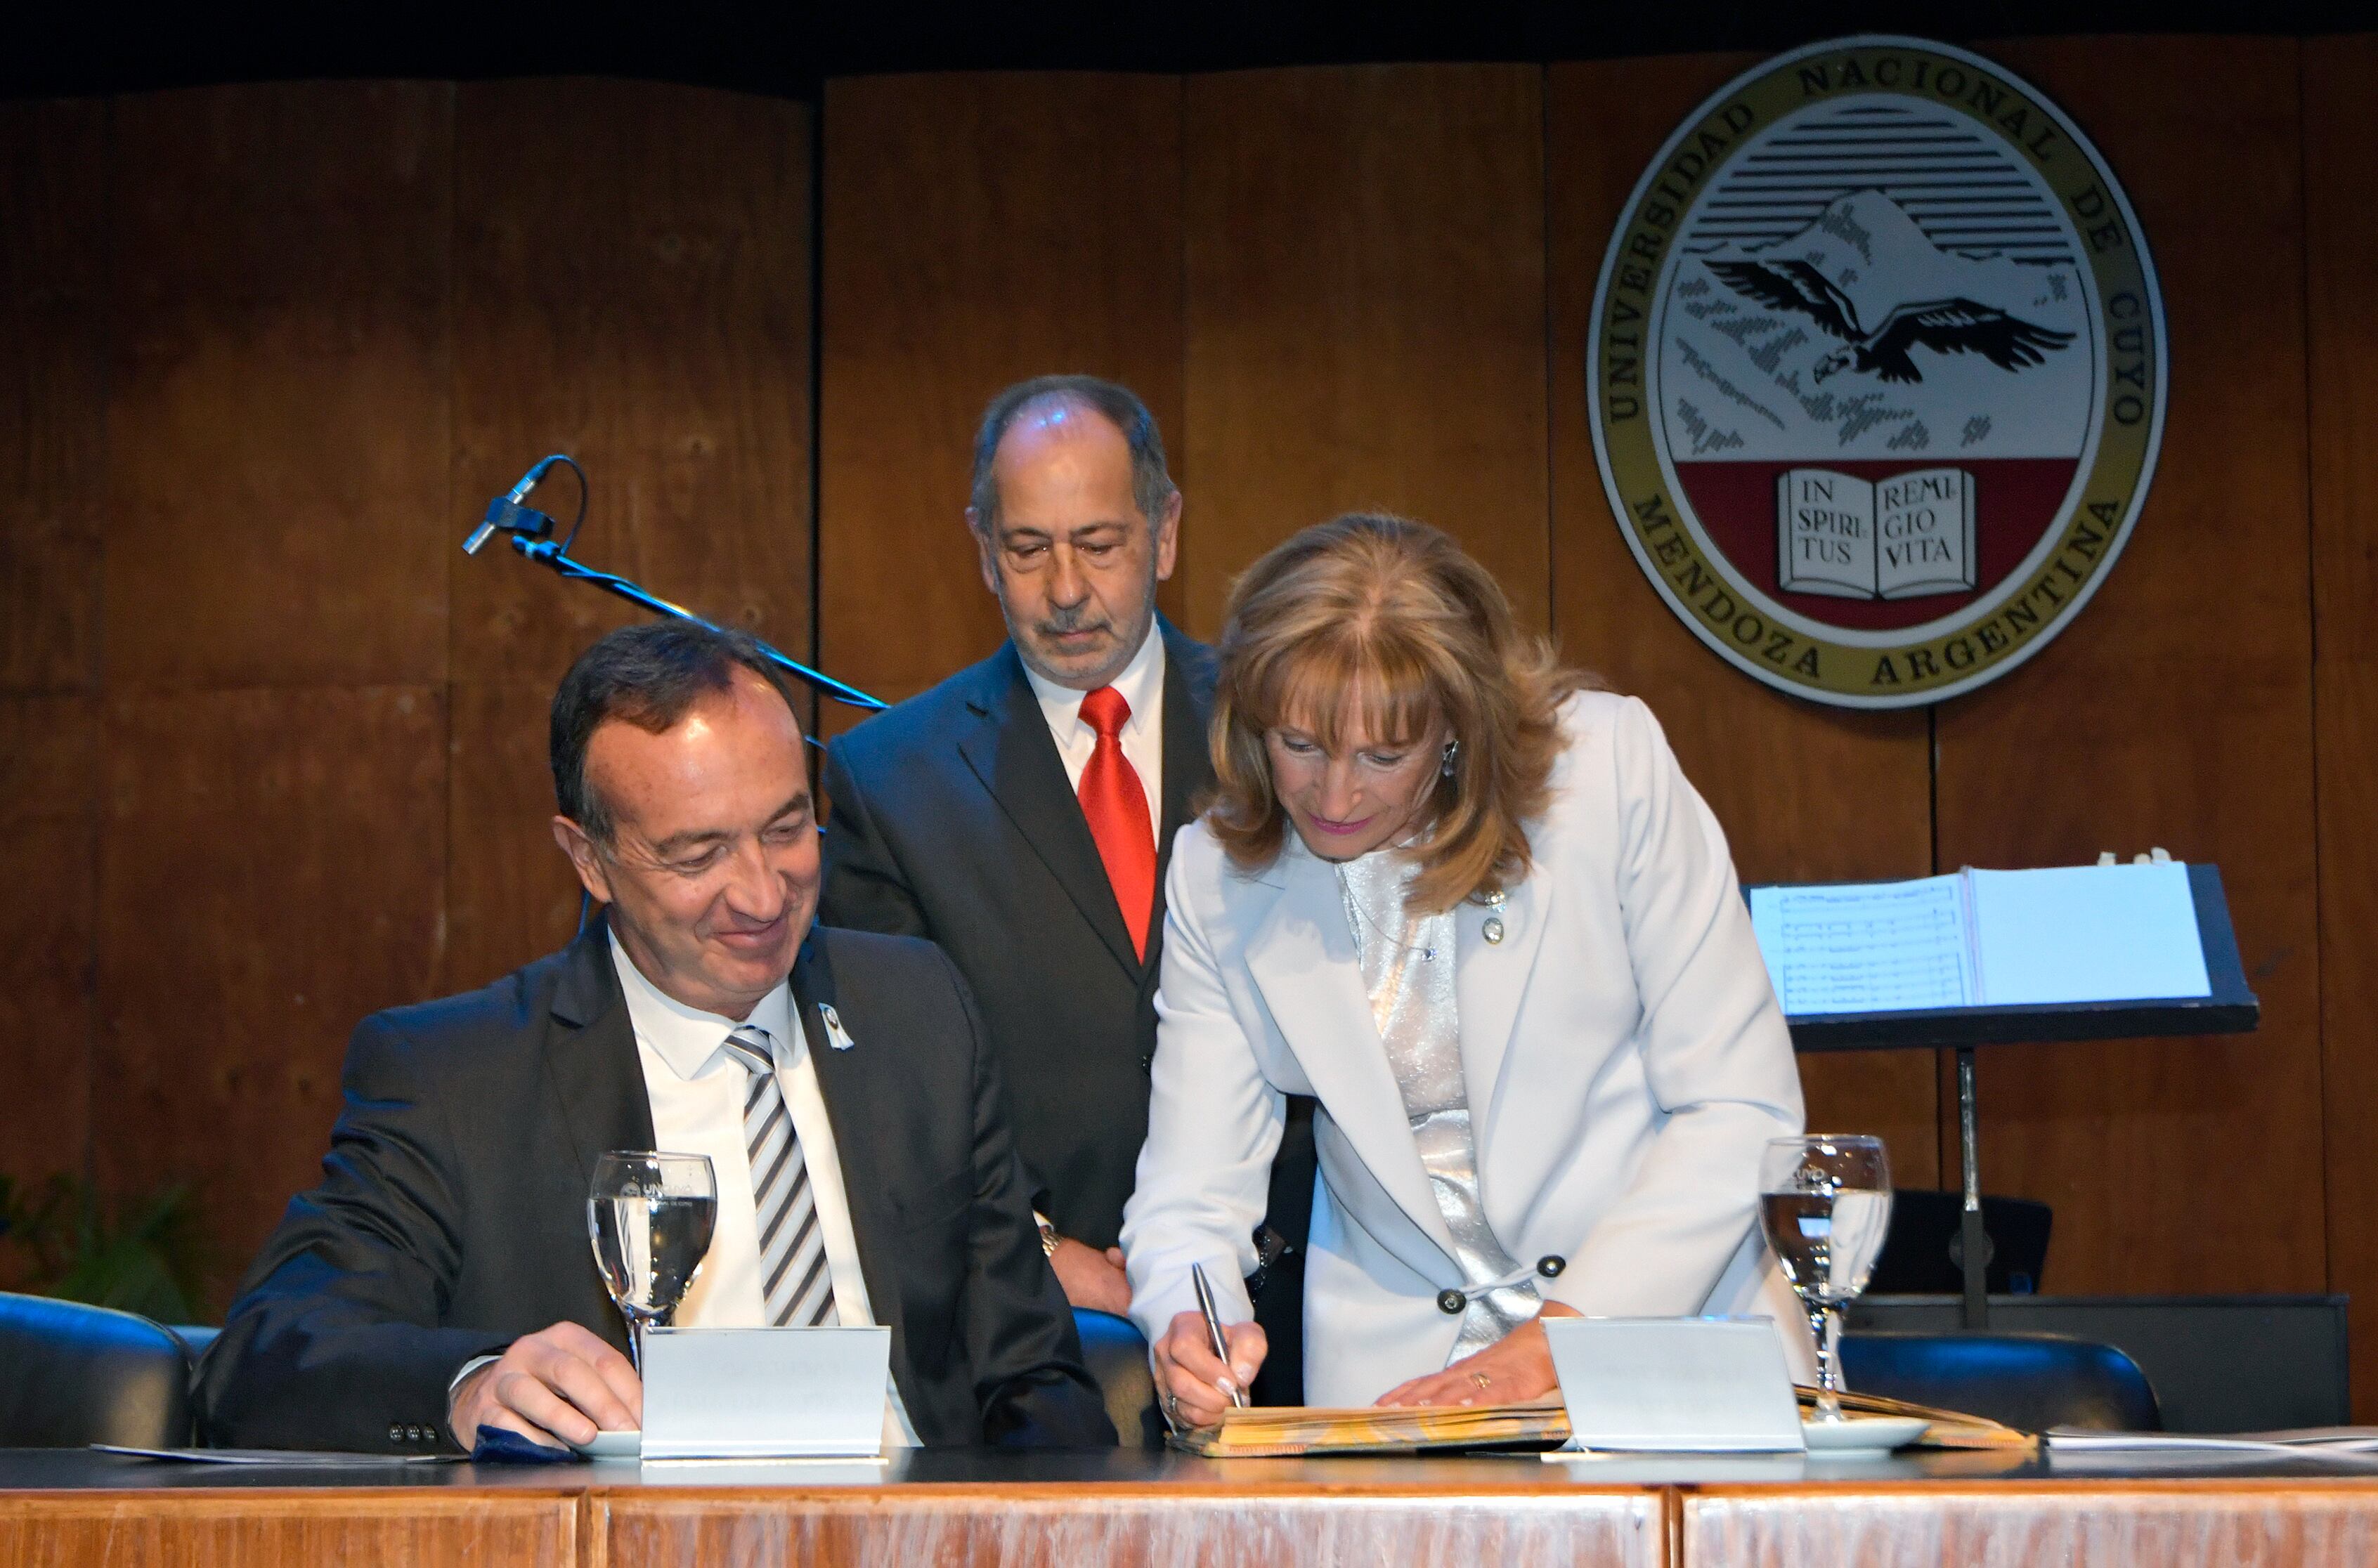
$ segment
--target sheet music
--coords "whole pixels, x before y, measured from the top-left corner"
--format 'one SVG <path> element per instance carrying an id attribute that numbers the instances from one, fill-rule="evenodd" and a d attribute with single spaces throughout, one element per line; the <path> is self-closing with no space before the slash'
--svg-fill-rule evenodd
<path id="1" fill-rule="evenodd" d="M 1754 930 L 1784 1012 L 1793 1017 L 1967 1006 L 1976 999 L 1963 878 L 1945 876 L 1902 882 L 1753 888 L 1750 896 Z"/>
<path id="2" fill-rule="evenodd" d="M 2011 871 L 1964 870 L 1955 875 L 1887 883 L 1759 887 L 1749 890 L 1754 931 L 1785 1015 L 1792 1018 L 1976 1006 L 2028 1006 L 2205 997 L 2212 991 L 2185 864 L 2170 862 L 2144 865 L 2053 868 Z"/>

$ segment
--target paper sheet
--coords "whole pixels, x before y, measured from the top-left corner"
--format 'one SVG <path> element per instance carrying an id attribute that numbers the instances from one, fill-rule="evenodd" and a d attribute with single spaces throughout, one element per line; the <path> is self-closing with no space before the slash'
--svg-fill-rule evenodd
<path id="1" fill-rule="evenodd" d="M 2041 868 L 2019 871 L 1969 870 L 1983 999 L 1988 1005 L 2024 1005 L 2204 997 L 2211 990 L 2185 865 L 2166 863 Z"/>
<path id="2" fill-rule="evenodd" d="M 1884 1011 L 1910 1011 L 1969 1006 L 1974 999 L 1959 878 L 1948 876 L 1903 882 L 1753 888 L 1750 896 L 1754 931 L 1784 1012 L 1796 1017 Z"/>
<path id="3" fill-rule="evenodd" d="M 2114 1431 L 2056 1427 L 2045 1434 L 2052 1454 L 2137 1454 L 2214 1453 L 2288 1456 L 2378 1458 L 2378 1429 L 2348 1427 L 2236 1434 L 2203 1434 Z"/>

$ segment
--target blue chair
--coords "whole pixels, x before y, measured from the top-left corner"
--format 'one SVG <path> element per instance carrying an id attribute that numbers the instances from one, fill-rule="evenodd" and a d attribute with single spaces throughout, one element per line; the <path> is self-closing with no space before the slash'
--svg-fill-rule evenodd
<path id="1" fill-rule="evenodd" d="M 0 1293 L 0 1447 L 83 1447 L 94 1442 L 147 1447 L 186 1446 L 191 1441 L 190 1359 L 182 1342 L 166 1327 L 134 1313 L 45 1298 Z"/>
<path id="2" fill-rule="evenodd" d="M 2146 1375 L 2128 1355 L 2111 1346 L 2051 1335 L 1859 1333 L 1844 1335 L 1842 1347 L 1844 1380 L 1855 1391 L 1988 1418 L 2029 1432 L 2062 1426 L 2120 1430 L 2159 1431 L 2162 1425 L 2157 1399 Z"/>
<path id="3" fill-rule="evenodd" d="M 1106 1408 L 1124 1446 L 1163 1447 L 1166 1427 L 1157 1406 L 1157 1394 L 1147 1342 L 1129 1320 L 1097 1310 L 1075 1309 L 1074 1314 L 1086 1366 L 1101 1389 Z"/>
<path id="4" fill-rule="evenodd" d="M 208 1348 L 222 1333 L 221 1325 L 174 1324 L 169 1326 L 169 1332 L 182 1342 L 194 1368 Z"/>

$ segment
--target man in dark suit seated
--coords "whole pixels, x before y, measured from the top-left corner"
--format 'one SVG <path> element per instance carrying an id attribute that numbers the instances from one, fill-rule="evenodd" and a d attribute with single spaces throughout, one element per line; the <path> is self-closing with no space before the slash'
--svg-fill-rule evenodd
<path id="1" fill-rule="evenodd" d="M 570 947 L 478 992 L 373 1016 L 354 1033 L 322 1185 L 293 1200 L 200 1369 L 200 1430 L 214 1444 L 413 1450 L 472 1444 L 483 1427 L 508 1429 L 547 1445 L 640 1425 L 643 1391 L 587 1239 L 588 1179 L 607 1148 L 707 1154 L 719 1191 L 716 1235 L 676 1321 L 682 1326 L 881 1324 L 891 1328 L 891 1443 L 1109 1443 L 1114 1440 L 1032 1218 L 1029 1190 L 1001 1113 L 998 1074 L 963 978 L 930 943 L 812 926 L 822 869 L 802 739 L 783 678 L 748 639 L 673 622 L 615 631 L 581 656 L 556 696 L 551 734 L 558 841 L 604 914 Z"/>
<path id="2" fill-rule="evenodd" d="M 1052 1264 L 1073 1305 L 1125 1314 L 1130 1298 L 1115 1243 L 1147 1125 L 1164 918 L 1163 881 L 1173 839 L 1213 779 L 1206 732 L 1214 676 L 1210 653 L 1156 614 L 1156 586 L 1172 573 L 1182 507 L 1152 415 L 1129 389 L 1086 376 L 1019 382 L 992 400 L 978 435 L 967 524 L 1011 638 L 991 656 L 831 743 L 822 783 L 830 805 L 823 916 L 836 925 L 930 937 L 949 953 L 980 1000 Z M 1275 1168 L 1270 1210 L 1256 1246 L 1268 1265 L 1254 1300 L 1273 1348 L 1256 1394 L 1267 1403 L 1301 1402 L 1301 1266 L 1315 1175 L 1309 1102 L 1297 1101 Z"/>

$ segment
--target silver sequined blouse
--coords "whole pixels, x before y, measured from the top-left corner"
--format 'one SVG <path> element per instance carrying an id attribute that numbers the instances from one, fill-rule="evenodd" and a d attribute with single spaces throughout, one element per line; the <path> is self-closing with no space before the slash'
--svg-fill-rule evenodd
<path id="1" fill-rule="evenodd" d="M 1527 1273 L 1508 1255 L 1487 1222 L 1481 1203 L 1476 1149 L 1461 1053 L 1456 984 L 1456 918 L 1451 911 L 1415 917 L 1405 910 L 1404 894 L 1419 868 L 1394 848 L 1382 848 L 1337 867 L 1339 880 L 1378 1037 L 1399 1085 L 1419 1154 L 1454 1246 L 1469 1299 L 1447 1365 L 1493 1344 L 1539 1313 L 1542 1303 L 1531 1278 L 1495 1284 Z"/>

